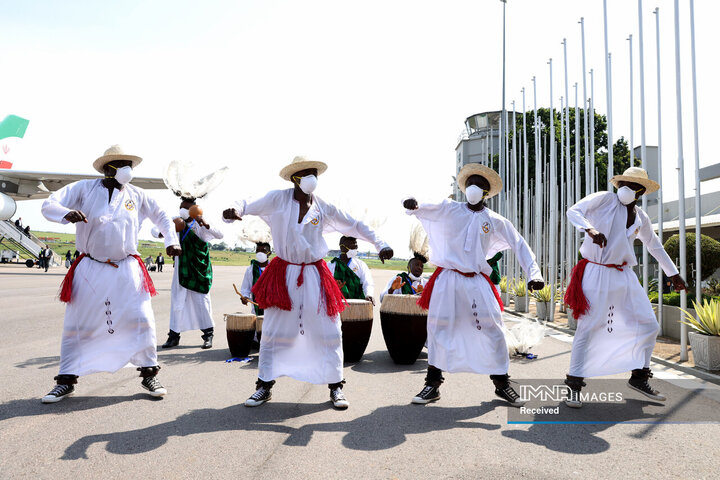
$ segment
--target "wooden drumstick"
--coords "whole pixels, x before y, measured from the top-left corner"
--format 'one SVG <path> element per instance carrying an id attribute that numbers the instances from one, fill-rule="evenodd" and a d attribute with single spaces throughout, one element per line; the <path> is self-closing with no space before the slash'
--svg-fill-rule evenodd
<path id="1" fill-rule="evenodd" d="M 243 295 L 238 290 L 235 284 L 233 284 L 233 286 L 237 295 L 238 295 L 249 303 L 255 306 L 259 307 L 259 305 Z"/>

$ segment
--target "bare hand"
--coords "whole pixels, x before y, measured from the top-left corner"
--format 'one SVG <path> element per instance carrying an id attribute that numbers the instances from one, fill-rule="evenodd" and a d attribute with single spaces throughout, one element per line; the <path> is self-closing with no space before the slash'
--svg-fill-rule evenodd
<path id="1" fill-rule="evenodd" d="M 416 293 L 422 293 L 423 289 L 424 291 L 424 286 L 422 284 L 418 284 L 416 288 L 415 287 Z"/>
<path id="2" fill-rule="evenodd" d="M 383 264 L 386 260 L 388 260 L 392 258 L 394 254 L 393 250 L 389 247 L 384 247 L 379 253 L 379 258 Z"/>
<path id="3" fill-rule="evenodd" d="M 243 296 L 241 296 L 241 301 L 243 305 L 247 305 L 248 303 L 248 298 Z"/>
<path id="4" fill-rule="evenodd" d="M 368 296 L 367 295 L 366 300 L 371 302 L 373 306 L 375 306 L 375 302 L 372 296 Z"/>
<path id="5" fill-rule="evenodd" d="M 166 253 L 167 255 L 172 257 L 179 256 L 181 255 L 182 251 L 181 247 L 178 245 L 171 245 L 166 248 Z"/>
<path id="6" fill-rule="evenodd" d="M 603 249 L 607 244 L 607 240 L 604 234 L 600 233 L 594 229 L 587 229 L 586 231 L 589 236 L 593 239 L 593 243 L 599 245 Z"/>
<path id="7" fill-rule="evenodd" d="M 678 274 L 671 277 L 670 278 L 673 284 L 674 289 L 678 292 L 682 290 L 686 290 L 687 292 L 687 285 L 686 283 L 679 274 Z"/>
<path id="8" fill-rule="evenodd" d="M 402 288 L 406 283 L 407 282 L 403 282 L 402 277 L 398 276 L 397 276 L 393 282 L 391 288 L 391 290 L 397 290 Z"/>
<path id="9" fill-rule="evenodd" d="M 545 287 L 544 286 L 544 282 L 541 280 L 533 280 L 529 282 L 528 281 L 527 288 L 528 286 L 528 291 L 533 291 L 540 290 Z"/>
<path id="10" fill-rule="evenodd" d="M 242 219 L 237 210 L 233 208 L 230 208 L 223 211 L 223 218 L 230 220 L 235 220 L 242 221 Z"/>
<path id="11" fill-rule="evenodd" d="M 203 218 L 199 216 L 200 217 L 196 217 L 196 221 L 200 226 L 205 228 L 208 229 L 210 228 L 209 224 L 206 223 Z"/>
<path id="12" fill-rule="evenodd" d="M 87 217 L 80 211 L 76 210 L 74 210 L 65 215 L 65 219 L 72 223 L 76 223 L 81 221 L 85 223 L 88 223 Z"/>
<path id="13" fill-rule="evenodd" d="M 404 208 L 408 210 L 414 210 L 418 208 L 418 204 L 416 200 L 413 198 L 412 198 L 405 200 L 403 203 Z"/>

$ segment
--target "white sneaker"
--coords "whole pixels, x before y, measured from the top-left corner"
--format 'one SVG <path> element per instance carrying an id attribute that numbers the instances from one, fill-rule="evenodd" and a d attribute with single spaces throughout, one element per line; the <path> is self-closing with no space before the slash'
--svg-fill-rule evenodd
<path id="1" fill-rule="evenodd" d="M 49 403 L 56 403 L 60 401 L 67 396 L 71 396 L 74 392 L 74 385 L 56 385 L 48 394 L 41 398 L 41 402 L 46 404 Z"/>
<path id="2" fill-rule="evenodd" d="M 155 376 L 144 378 L 141 383 L 142 387 L 149 391 L 151 396 L 156 397 L 161 397 L 167 394 L 167 391 L 160 383 Z"/>
<path id="3" fill-rule="evenodd" d="M 349 402 L 345 397 L 342 388 L 334 388 L 336 389 L 331 389 L 330 394 L 331 401 L 332 401 L 335 408 L 340 409 L 347 409 L 349 406 Z"/>
<path id="4" fill-rule="evenodd" d="M 262 386 L 256 390 L 256 392 L 247 399 L 244 404 L 247 407 L 255 407 L 263 404 L 268 401 L 272 398 L 271 389 L 266 388 Z"/>

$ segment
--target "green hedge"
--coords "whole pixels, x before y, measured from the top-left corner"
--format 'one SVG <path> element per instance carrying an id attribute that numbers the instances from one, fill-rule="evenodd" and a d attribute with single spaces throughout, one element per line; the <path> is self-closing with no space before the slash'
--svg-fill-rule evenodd
<path id="1" fill-rule="evenodd" d="M 666 305 L 680 307 L 680 293 L 676 292 L 671 293 L 663 295 L 663 304 Z M 651 303 L 658 304 L 658 292 L 650 292 L 648 295 Z M 687 300 L 688 308 L 692 308 L 692 301 L 696 298 L 695 295 L 687 295 Z M 720 300 L 720 296 L 712 296 L 702 295 L 703 300 L 710 300 L 714 298 Z"/>
<path id="2" fill-rule="evenodd" d="M 701 280 L 705 280 L 713 274 L 720 266 L 720 243 L 709 236 L 701 235 L 701 258 L 702 276 Z M 695 233 L 686 233 L 686 260 L 689 273 L 691 270 L 690 266 L 695 264 L 696 237 Z M 665 242 L 664 247 L 671 259 L 675 262 L 679 257 L 679 235 L 672 236 Z M 694 284 L 692 278 L 688 278 L 687 281 Z"/>

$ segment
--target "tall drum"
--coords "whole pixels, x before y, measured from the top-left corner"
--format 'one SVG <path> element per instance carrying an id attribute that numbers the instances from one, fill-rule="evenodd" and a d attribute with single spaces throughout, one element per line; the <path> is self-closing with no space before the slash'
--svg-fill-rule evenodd
<path id="1" fill-rule="evenodd" d="M 230 351 L 233 357 L 246 357 L 249 355 L 256 329 L 256 316 L 252 314 L 238 313 L 232 314 L 225 314 L 226 328 L 227 338 Z"/>
<path id="2" fill-rule="evenodd" d="M 404 295 L 386 294 L 383 299 L 380 310 L 381 325 L 384 339 L 390 356 L 396 364 L 410 365 L 415 363 L 427 339 L 427 312 L 419 307 L 416 303 L 419 297 L 415 295 Z"/>
<path id="3" fill-rule="evenodd" d="M 348 299 L 348 304 L 345 309 L 340 315 L 342 323 L 342 339 L 344 358 L 345 362 L 358 362 L 364 353 L 369 341 L 372 329 L 373 317 L 373 306 L 371 302 L 365 300 L 353 299 Z"/>

